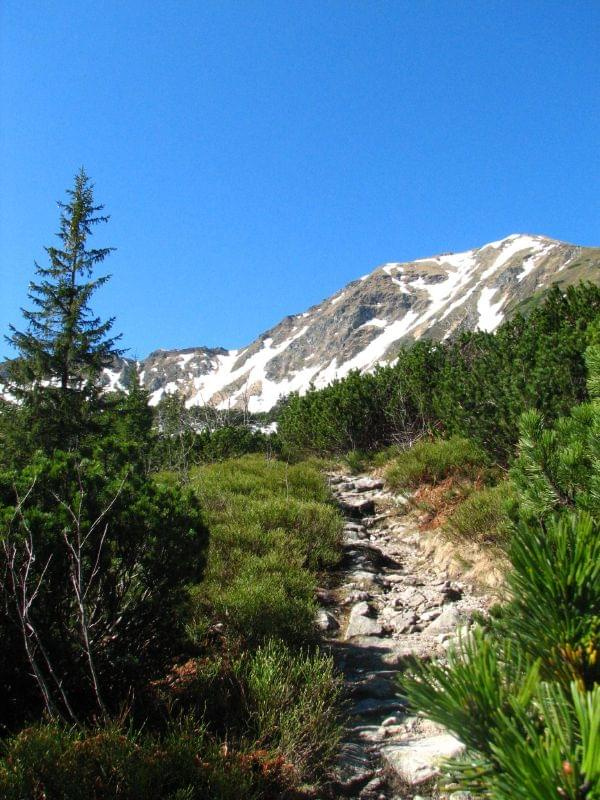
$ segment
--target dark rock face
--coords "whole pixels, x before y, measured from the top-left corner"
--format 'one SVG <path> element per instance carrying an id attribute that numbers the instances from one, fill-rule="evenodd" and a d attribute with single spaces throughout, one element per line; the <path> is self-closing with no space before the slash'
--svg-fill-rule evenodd
<path id="1" fill-rule="evenodd" d="M 312 382 L 318 388 L 346 375 L 351 369 L 370 370 L 378 364 L 393 360 L 401 346 L 424 337 L 440 340 L 469 329 L 494 330 L 524 300 L 555 282 L 566 286 L 584 279 L 598 282 L 600 274 L 600 248 L 583 248 L 540 236 L 514 235 L 462 254 L 445 254 L 412 262 L 385 264 L 304 313 L 286 317 L 241 351 L 228 351 L 222 348 L 192 348 L 170 351 L 158 350 L 138 364 L 124 360 L 106 373 L 106 387 L 126 386 L 132 368 L 137 367 L 143 384 L 152 394 L 152 402 L 157 403 L 163 393 L 180 392 L 190 405 L 210 404 L 223 407 L 247 407 L 252 411 L 267 410 L 290 391 L 305 391 Z"/>

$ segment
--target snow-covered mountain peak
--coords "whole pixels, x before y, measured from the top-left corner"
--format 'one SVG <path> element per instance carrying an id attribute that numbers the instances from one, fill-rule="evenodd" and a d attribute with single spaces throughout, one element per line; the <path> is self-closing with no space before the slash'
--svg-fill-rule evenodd
<path id="1" fill-rule="evenodd" d="M 166 393 L 181 392 L 189 406 L 209 404 L 223 408 L 245 406 L 252 412 L 269 410 L 280 397 L 295 391 L 304 392 L 309 385 L 324 386 L 354 369 L 367 370 L 394 358 L 401 346 L 424 337 L 442 340 L 465 330 L 493 331 L 522 301 L 556 281 L 566 284 L 585 277 L 596 281 L 600 260 L 600 249 L 583 248 L 538 235 L 516 233 L 486 245 L 459 253 L 444 253 L 408 262 L 388 262 L 344 287 L 329 298 L 303 312 L 285 318 L 246 347 L 236 350 L 197 348 L 170 351 L 158 350 L 138 365 L 141 380 L 150 391 L 153 405 Z M 114 388 L 126 384 L 126 369 L 135 368 L 125 362 L 106 374 L 106 385 Z"/>

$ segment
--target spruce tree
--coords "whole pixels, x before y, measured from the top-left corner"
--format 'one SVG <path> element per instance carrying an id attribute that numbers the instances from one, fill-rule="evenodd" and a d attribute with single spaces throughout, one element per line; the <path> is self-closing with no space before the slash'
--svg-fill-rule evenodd
<path id="1" fill-rule="evenodd" d="M 61 246 L 45 248 L 50 261 L 46 268 L 35 263 L 38 280 L 30 284 L 28 296 L 34 306 L 29 310 L 21 309 L 27 325 L 23 332 L 10 325 L 11 334 L 7 339 L 19 354 L 9 366 L 9 383 L 11 391 L 21 402 L 34 447 L 66 449 L 77 445 L 86 429 L 93 426 L 93 415 L 100 403 L 99 378 L 103 369 L 122 353 L 115 345 L 120 337 L 109 336 L 115 318 L 103 321 L 92 312 L 89 303 L 94 292 L 108 281 L 110 276 L 92 277 L 95 267 L 104 261 L 114 247 L 88 248 L 88 240 L 97 224 L 108 222 L 109 217 L 102 214 L 103 206 L 95 204 L 92 184 L 82 167 L 75 177 L 73 189 L 68 190 L 68 202 L 58 202 L 61 212 L 58 236 Z"/>

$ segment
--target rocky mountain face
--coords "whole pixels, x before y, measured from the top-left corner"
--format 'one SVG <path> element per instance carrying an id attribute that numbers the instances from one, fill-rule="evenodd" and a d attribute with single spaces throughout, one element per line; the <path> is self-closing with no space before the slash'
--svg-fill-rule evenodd
<path id="1" fill-rule="evenodd" d="M 442 340 L 462 330 L 495 330 L 523 301 L 555 282 L 565 286 L 585 279 L 597 282 L 600 275 L 600 248 L 585 248 L 537 235 L 516 234 L 463 253 L 447 253 L 411 262 L 384 264 L 309 310 L 286 318 L 241 350 L 194 348 L 156 351 L 136 365 L 124 360 L 105 373 L 106 388 L 125 386 L 130 369 L 137 367 L 142 382 L 151 392 L 151 404 L 157 404 L 164 393 L 181 392 L 189 406 L 210 404 L 222 408 L 246 407 L 250 412 L 268 411 L 279 399 L 293 391 L 305 391 L 311 383 L 319 388 L 355 369 L 363 371 L 393 360 L 400 346 L 424 337 Z"/>

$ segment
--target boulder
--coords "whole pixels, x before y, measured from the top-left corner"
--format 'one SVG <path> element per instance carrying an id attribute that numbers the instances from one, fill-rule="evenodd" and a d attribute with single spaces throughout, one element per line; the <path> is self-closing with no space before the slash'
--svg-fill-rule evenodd
<path id="1" fill-rule="evenodd" d="M 342 495 L 339 499 L 339 505 L 343 513 L 356 518 L 360 518 L 373 513 L 375 506 L 373 499 L 366 498 L 360 495 L 348 494 Z"/>
<path id="2" fill-rule="evenodd" d="M 354 481 L 354 489 L 358 492 L 375 491 L 384 488 L 384 480 L 376 478 L 364 477 Z"/>
<path id="3" fill-rule="evenodd" d="M 390 770 L 398 776 L 401 780 L 412 786 L 416 786 L 436 776 L 439 772 L 439 765 L 443 759 L 456 756 L 463 752 L 465 747 L 457 738 L 448 733 L 442 733 L 434 736 L 398 743 L 385 747 L 382 752 L 383 758 Z"/>
<path id="4" fill-rule="evenodd" d="M 317 613 L 316 620 L 317 625 L 321 631 L 327 632 L 328 631 L 333 631 L 339 629 L 340 625 L 335 617 L 324 609 L 320 609 Z"/>
<path id="5" fill-rule="evenodd" d="M 427 626 L 426 631 L 429 634 L 436 634 L 453 631 L 455 629 L 459 626 L 462 620 L 461 616 L 458 610 L 455 606 L 451 605 L 446 607 L 442 613 Z"/>
<path id="6" fill-rule="evenodd" d="M 382 632 L 382 626 L 377 620 L 372 618 L 373 610 L 366 601 L 361 601 L 352 607 L 345 634 L 345 639 L 349 639 L 360 636 L 379 636 Z"/>

